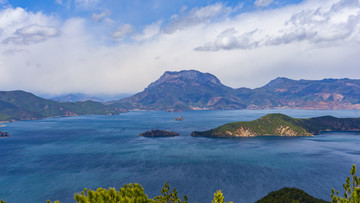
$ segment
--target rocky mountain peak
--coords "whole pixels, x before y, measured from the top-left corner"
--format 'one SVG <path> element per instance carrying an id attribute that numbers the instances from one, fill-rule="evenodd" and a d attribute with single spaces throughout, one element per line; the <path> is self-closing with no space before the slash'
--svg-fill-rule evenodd
<path id="1" fill-rule="evenodd" d="M 178 71 L 171 72 L 173 71 L 167 71 L 157 80 L 149 85 L 148 87 L 155 87 L 161 84 L 169 82 L 174 83 L 172 82 L 181 80 L 179 81 L 195 82 L 201 84 L 209 84 L 222 85 L 219 79 L 215 76 L 209 73 L 203 73 L 199 71 L 193 70 L 183 70 L 181 71 L 176 72 Z"/>
<path id="2" fill-rule="evenodd" d="M 294 82 L 294 80 L 284 77 L 277 77 L 276 79 L 272 80 L 268 83 L 265 86 L 265 87 L 270 88 L 276 88 L 282 86 L 287 85 L 293 82 Z"/>

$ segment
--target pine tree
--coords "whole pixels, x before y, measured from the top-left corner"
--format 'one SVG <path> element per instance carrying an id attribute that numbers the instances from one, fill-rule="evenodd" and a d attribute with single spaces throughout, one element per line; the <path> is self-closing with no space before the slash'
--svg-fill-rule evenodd
<path id="1" fill-rule="evenodd" d="M 356 165 L 353 165 L 351 171 L 350 170 L 351 178 L 348 176 L 346 180 L 346 183 L 344 184 L 343 185 L 345 191 L 344 193 L 344 197 L 340 197 L 339 195 L 339 191 L 336 192 L 336 196 L 335 194 L 335 190 L 333 188 L 332 191 L 331 195 L 332 201 L 334 203 L 359 203 L 360 201 L 360 177 L 359 177 L 356 175 L 355 175 L 357 171 L 356 170 Z"/>

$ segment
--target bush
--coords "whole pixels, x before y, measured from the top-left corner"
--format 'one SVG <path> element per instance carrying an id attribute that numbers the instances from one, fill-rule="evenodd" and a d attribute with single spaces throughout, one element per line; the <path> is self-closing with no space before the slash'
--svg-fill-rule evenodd
<path id="1" fill-rule="evenodd" d="M 348 176 L 346 180 L 346 183 L 344 184 L 343 185 L 345 191 L 344 193 L 344 197 L 340 197 L 339 195 L 339 191 L 336 192 L 336 196 L 335 194 L 335 190 L 333 188 L 332 191 L 331 195 L 332 201 L 334 203 L 359 203 L 360 201 L 360 177 L 359 177 L 356 175 L 355 175 L 357 171 L 356 170 L 356 165 L 353 165 L 351 171 L 350 170 L 351 178 Z"/>

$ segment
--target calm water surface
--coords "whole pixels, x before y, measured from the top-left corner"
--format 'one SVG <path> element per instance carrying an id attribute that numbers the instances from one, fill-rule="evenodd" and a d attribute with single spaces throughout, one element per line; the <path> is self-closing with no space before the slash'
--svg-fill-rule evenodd
<path id="1" fill-rule="evenodd" d="M 55 118 L 33 121 L 24 121 L 6 124 L 0 130 L 9 132 L 13 137 L 0 139 L 0 198 L 10 203 L 27 202 L 44 202 L 48 199 L 74 203 L 73 194 L 85 188 L 114 187 L 118 188 L 127 183 L 140 183 L 150 197 L 160 194 L 161 187 L 167 182 L 178 190 L 181 196 L 187 194 L 191 202 L 210 202 L 215 191 L 221 188 L 226 201 L 243 202 L 254 202 L 269 192 L 286 186 L 299 188 L 316 197 L 329 200 L 332 186 L 340 191 L 353 163 L 360 167 L 360 133 L 338 132 L 326 133 L 312 137 L 266 137 L 225 139 L 190 137 L 190 133 L 195 130 L 206 130 L 232 121 L 244 121 L 256 119 L 268 113 L 280 112 L 295 117 L 302 118 L 327 115 L 342 117 L 360 117 L 360 110 L 334 111 L 305 110 L 238 110 L 234 111 L 197 111 L 177 113 L 157 112 L 132 112 L 114 116 L 88 116 Z M 182 136 L 171 138 L 149 138 L 139 137 L 138 134 L 150 129 L 159 129 L 176 131 Z M 180 115 L 184 117 L 185 121 L 173 121 Z"/>

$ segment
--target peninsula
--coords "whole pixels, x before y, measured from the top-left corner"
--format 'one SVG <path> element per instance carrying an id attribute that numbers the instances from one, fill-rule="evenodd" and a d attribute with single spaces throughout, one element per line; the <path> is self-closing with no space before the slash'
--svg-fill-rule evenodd
<path id="1" fill-rule="evenodd" d="M 338 118 L 330 116 L 326 116 L 304 119 L 293 118 L 283 114 L 268 114 L 256 120 L 252 121 L 237 122 L 229 123 L 211 130 L 205 131 L 195 131 L 191 133 L 191 136 L 216 137 L 244 137 L 267 136 L 312 136 L 318 134 L 323 131 L 360 131 L 360 118 Z"/>

